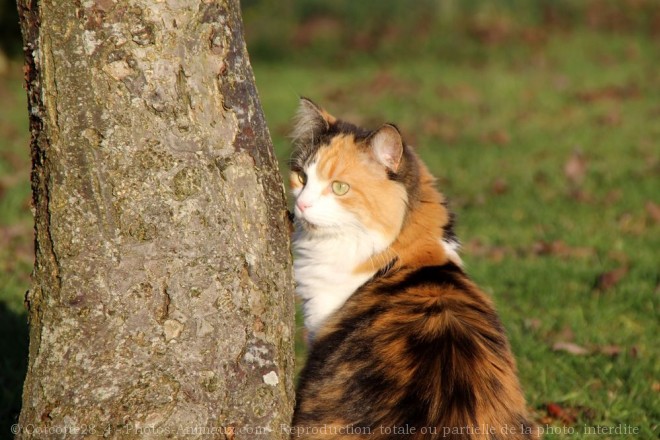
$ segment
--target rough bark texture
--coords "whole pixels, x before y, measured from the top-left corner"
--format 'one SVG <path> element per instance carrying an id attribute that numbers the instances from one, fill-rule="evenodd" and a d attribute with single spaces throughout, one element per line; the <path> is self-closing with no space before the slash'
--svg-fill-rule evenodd
<path id="1" fill-rule="evenodd" d="M 62 438 L 72 433 L 113 438 L 284 438 L 280 425 L 289 423 L 293 398 L 293 307 L 290 256 L 283 190 L 243 41 L 238 0 L 85 0 L 81 1 L 19 0 L 19 8 L 26 49 L 26 75 L 31 119 L 36 241 L 34 283 L 26 298 L 30 317 L 30 360 L 24 389 L 19 438 Z"/>

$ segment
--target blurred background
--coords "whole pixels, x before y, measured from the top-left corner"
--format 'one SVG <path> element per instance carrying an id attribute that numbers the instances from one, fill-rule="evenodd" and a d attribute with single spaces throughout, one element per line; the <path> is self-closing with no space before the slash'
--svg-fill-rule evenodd
<path id="1" fill-rule="evenodd" d="M 300 95 L 307 96 L 337 116 L 373 129 L 385 121 L 396 123 L 429 166 L 457 214 L 467 271 L 494 299 L 510 336 L 533 417 L 547 431 L 563 426 L 566 438 L 591 438 L 584 427 L 628 425 L 639 428 L 639 438 L 657 438 L 660 415 L 660 368 L 658 338 L 660 323 L 660 0 L 382 0 L 376 1 L 244 0 L 242 4 L 247 42 L 259 92 L 284 176 L 290 149 L 286 136 Z M 30 164 L 26 101 L 22 83 L 22 51 L 14 0 L 0 0 L 0 436 L 4 436 L 20 409 L 20 394 L 27 361 L 27 326 L 23 300 L 34 258 L 29 176 Z M 298 341 L 299 366 L 304 358 L 304 344 Z"/>

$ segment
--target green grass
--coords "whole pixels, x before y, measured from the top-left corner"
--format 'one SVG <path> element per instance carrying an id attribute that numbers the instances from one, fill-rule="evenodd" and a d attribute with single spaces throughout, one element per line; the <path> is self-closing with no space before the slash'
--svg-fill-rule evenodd
<path id="1" fill-rule="evenodd" d="M 646 204 L 660 205 L 660 87 L 659 42 L 637 37 L 577 31 L 570 34 L 553 34 L 546 44 L 531 51 L 524 47 L 494 47 L 483 60 L 468 59 L 451 62 L 435 57 L 377 62 L 365 59 L 339 67 L 267 64 L 254 63 L 257 83 L 283 172 L 290 152 L 286 135 L 299 95 L 308 96 L 336 115 L 375 127 L 386 121 L 396 122 L 438 178 L 458 215 L 458 232 L 466 247 L 463 254 L 469 274 L 495 299 L 518 360 L 521 379 L 529 401 L 541 426 L 564 426 L 564 421 L 546 416 L 547 403 L 556 403 L 578 418 L 567 426 L 575 431 L 564 438 L 590 438 L 583 426 L 639 426 L 639 439 L 657 436 L 660 410 L 658 347 L 660 283 L 660 225 Z M 587 164 L 573 182 L 564 172 L 564 166 L 578 150 Z M 553 351 L 554 342 L 574 342 L 590 351 L 586 356 Z M 598 287 L 598 277 L 622 266 L 628 269 L 621 281 Z M 299 342 L 298 360 L 304 360 L 304 343 Z M 612 345 L 618 355 L 603 354 Z M 553 243 L 555 247 L 545 251 L 538 250 Z"/>
<path id="2" fill-rule="evenodd" d="M 344 63 L 253 62 L 258 88 L 284 175 L 290 150 L 286 137 L 299 95 L 310 97 L 337 115 L 374 128 L 385 120 L 396 123 L 428 164 L 458 215 L 458 233 L 465 245 L 463 254 L 469 274 L 494 298 L 511 339 L 529 404 L 541 425 L 563 426 L 565 422 L 546 416 L 546 404 L 556 403 L 577 415 L 571 439 L 594 438 L 580 433 L 586 426 L 627 424 L 640 428 L 639 438 L 656 438 L 660 421 L 660 371 L 658 337 L 660 330 L 660 224 L 650 204 L 660 205 L 660 42 L 649 37 L 579 30 L 549 33 L 544 44 L 528 45 L 520 43 L 488 46 L 467 42 L 463 52 L 460 39 L 450 53 L 429 51 L 423 56 L 373 59 L 361 54 Z M 4 434 L 18 413 L 27 353 L 27 333 L 22 302 L 32 264 L 32 230 L 29 203 L 29 160 L 26 105 L 18 66 L 12 66 L 12 74 L 0 80 L 0 228 L 0 430 Z M 587 164 L 573 182 L 565 175 L 564 166 L 578 150 Z M 552 350 L 554 342 L 569 341 L 589 349 L 589 354 L 580 356 Z M 598 277 L 621 267 L 628 269 L 619 281 L 598 287 Z M 609 345 L 619 349 L 616 356 L 601 353 Z M 304 343 L 298 342 L 299 365 L 304 360 Z"/>
<path id="3" fill-rule="evenodd" d="M 29 156 L 27 109 L 25 93 L 22 87 L 21 69 L 19 64 L 11 64 L 9 73 L 0 79 L 0 149 L 0 420 L 0 437 L 8 436 L 10 425 L 16 421 L 21 403 L 22 386 L 27 366 L 28 346 L 27 320 L 23 302 L 24 295 L 29 286 L 29 278 L 33 262 L 33 239 L 32 216 L 30 212 Z"/>

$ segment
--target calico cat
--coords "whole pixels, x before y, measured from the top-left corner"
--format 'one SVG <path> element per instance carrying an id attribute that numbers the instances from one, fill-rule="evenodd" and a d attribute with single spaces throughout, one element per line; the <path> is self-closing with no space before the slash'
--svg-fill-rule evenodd
<path id="1" fill-rule="evenodd" d="M 308 360 L 300 375 L 291 438 L 318 439 L 362 438 L 377 439 L 512 439 L 533 438 L 509 343 L 491 301 L 463 272 L 452 227 L 453 220 L 431 174 L 401 136 L 395 125 L 386 124 L 372 132 L 336 118 L 307 99 L 302 98 L 293 134 L 294 150 L 291 162 L 291 188 L 295 198 L 294 267 L 297 293 L 303 302 L 304 318 L 311 345 Z"/>

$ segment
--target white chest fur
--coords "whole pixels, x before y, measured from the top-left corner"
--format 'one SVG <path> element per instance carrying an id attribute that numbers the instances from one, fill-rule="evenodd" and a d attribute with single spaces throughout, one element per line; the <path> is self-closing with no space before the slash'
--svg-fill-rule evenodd
<path id="1" fill-rule="evenodd" d="M 338 235 L 317 236 L 299 232 L 293 240 L 295 254 L 294 269 L 296 283 L 296 292 L 303 301 L 304 322 L 311 340 L 326 318 L 335 311 L 363 284 L 375 274 L 376 270 L 355 274 L 354 269 L 387 246 L 379 238 L 357 232 Z"/>

